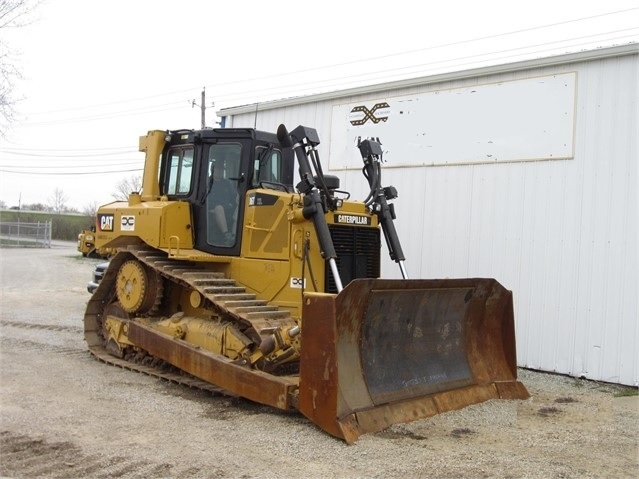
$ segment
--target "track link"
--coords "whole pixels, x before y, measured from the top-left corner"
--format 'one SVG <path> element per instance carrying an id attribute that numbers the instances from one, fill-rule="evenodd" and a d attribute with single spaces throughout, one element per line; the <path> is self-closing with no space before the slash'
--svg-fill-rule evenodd
<path id="1" fill-rule="evenodd" d="M 171 383 L 183 385 L 195 389 L 206 391 L 214 394 L 237 397 L 236 395 L 228 391 L 189 375 L 162 371 L 160 369 L 135 363 L 122 359 L 116 357 L 108 353 L 106 349 L 102 347 L 90 347 L 90 352 L 95 358 L 102 362 L 129 370 L 155 377 L 165 380 Z"/>
<path id="2" fill-rule="evenodd" d="M 158 368 L 136 363 L 111 355 L 105 347 L 100 332 L 103 310 L 114 297 L 113 284 L 122 263 L 133 256 L 150 268 L 160 273 L 164 278 L 197 291 L 209 302 L 209 307 L 221 315 L 246 323 L 250 323 L 259 334 L 268 332 L 281 326 L 290 326 L 295 325 L 289 312 L 256 297 L 233 279 L 225 277 L 223 273 L 208 271 L 201 265 L 187 261 L 170 259 L 166 253 L 143 246 L 131 246 L 111 259 L 111 263 L 98 287 L 88 302 L 84 320 L 85 328 L 85 339 L 93 356 L 102 362 L 163 379 L 175 383 L 221 395 L 236 396 L 228 391 L 189 375 L 164 371 Z"/>

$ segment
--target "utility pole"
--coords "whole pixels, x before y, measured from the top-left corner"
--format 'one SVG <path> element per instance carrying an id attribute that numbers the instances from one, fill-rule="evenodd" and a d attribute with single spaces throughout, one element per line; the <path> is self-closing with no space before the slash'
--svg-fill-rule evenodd
<path id="1" fill-rule="evenodd" d="M 203 87 L 203 89 L 201 93 L 201 128 L 204 129 L 205 127 L 206 122 L 205 117 L 206 106 L 205 99 L 205 87 Z"/>
<path id="2" fill-rule="evenodd" d="M 201 128 L 204 129 L 206 125 L 205 115 L 206 109 L 205 87 L 203 87 L 203 89 L 201 93 L 201 104 L 197 105 L 196 100 L 192 100 L 192 107 L 199 106 L 201 110 Z M 210 104 L 213 108 L 214 104 L 214 103 Z"/>

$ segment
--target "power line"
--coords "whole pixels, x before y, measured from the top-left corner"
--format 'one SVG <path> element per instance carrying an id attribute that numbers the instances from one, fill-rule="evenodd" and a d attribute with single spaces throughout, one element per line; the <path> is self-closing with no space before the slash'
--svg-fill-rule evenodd
<path id="1" fill-rule="evenodd" d="M 502 37 L 564 25 L 606 16 L 614 15 L 631 11 L 639 10 L 639 6 L 627 9 L 601 14 L 545 25 L 523 29 L 497 34 L 442 44 L 418 49 L 378 56 L 352 61 L 339 63 L 327 66 L 317 67 L 276 74 L 245 80 L 219 83 L 208 86 L 213 88 L 226 85 L 234 85 L 238 83 L 244 83 L 252 81 L 258 81 L 283 77 L 289 77 L 294 74 L 311 72 L 321 70 L 341 67 L 394 57 L 418 53 L 476 42 L 500 38 Z M 565 41 L 565 40 L 555 42 L 557 43 Z M 602 35 L 607 33 L 597 34 Z"/>
<path id="2" fill-rule="evenodd" d="M 541 30 L 625 13 L 639 10 L 639 6 L 626 9 L 594 15 L 522 29 L 459 41 L 446 43 L 429 47 L 394 53 L 357 60 L 321 66 L 245 79 L 211 84 L 205 87 L 216 89 L 220 87 L 245 83 L 255 82 L 317 71 L 333 69 L 351 65 L 426 52 L 428 51 L 506 37 L 518 34 Z M 131 99 L 118 100 L 105 104 L 98 104 L 37 113 L 32 114 L 48 114 L 97 108 L 116 104 L 131 103 L 144 100 L 191 92 L 198 87 L 188 88 Z M 38 126 L 43 126 L 52 124 L 71 123 L 79 121 L 92 121 L 112 118 L 121 116 L 124 112 L 114 112 L 114 113 L 85 117 L 29 123 L 25 125 Z M 260 93 L 265 89 L 260 89 L 232 94 L 216 94 L 216 98 L 229 98 L 234 99 L 242 96 L 247 96 L 251 93 Z M 383 72 L 378 71 L 365 74 L 376 82 L 375 76 Z M 556 41 L 551 43 L 560 43 L 572 40 L 570 39 Z M 280 85 L 279 89 L 291 87 L 289 85 Z M 169 110 L 155 110 L 148 113 L 164 111 Z M 602 36 L 611 32 L 596 34 Z M 477 57 L 487 55 L 477 53 Z"/>
<path id="3" fill-rule="evenodd" d="M 305 83 L 303 87 L 296 90 L 290 90 L 291 85 L 279 85 L 274 87 L 255 90 L 246 90 L 237 93 L 219 94 L 218 97 L 228 101 L 260 93 L 274 95 L 281 91 L 288 90 L 290 96 L 294 96 L 318 89 L 322 87 L 326 89 L 344 88 L 350 85 L 361 83 L 364 79 L 369 83 L 388 81 L 399 76 L 413 76 L 427 73 L 435 69 L 437 65 L 450 64 L 450 68 L 458 68 L 483 62 L 499 62 L 525 55 L 537 55 L 560 48 L 573 48 L 588 44 L 582 40 L 592 39 L 613 33 L 624 33 L 638 31 L 639 27 L 635 27 L 596 34 L 570 38 L 565 40 L 548 42 L 501 50 L 452 58 L 419 64 L 377 71 L 374 79 L 367 73 L 344 76 L 309 83 Z M 12 155 L 37 158 L 41 157 L 65 159 L 70 160 L 75 158 L 82 160 L 88 157 L 95 157 L 114 156 L 125 153 L 137 153 L 137 149 L 133 147 L 112 147 L 112 149 L 121 151 L 108 152 L 109 148 L 82 149 L 76 150 L 71 148 L 54 150 L 6 148 L 0 149 Z M 28 153 L 28 151 L 40 152 L 53 151 L 63 151 L 72 153 L 63 155 L 40 153 Z M 84 121 L 88 117 L 63 120 L 59 122 Z M 495 56 L 518 51 L 526 51 L 520 54 Z M 529 49 L 538 47 L 552 47 L 531 51 Z M 81 153 L 84 151 L 102 151 L 102 153 Z M 626 35 L 609 39 L 616 40 L 626 38 Z M 581 41 L 570 45 L 564 45 L 569 41 Z M 110 113 L 111 117 L 116 117 L 116 113 Z M 53 121 L 45 123 L 52 124 L 58 123 Z"/>
<path id="4" fill-rule="evenodd" d="M 580 43 L 526 52 L 516 55 L 509 55 L 479 60 L 482 56 L 486 57 L 544 46 L 564 44 L 568 41 L 579 40 L 601 36 L 607 34 L 597 34 L 579 37 L 553 42 L 549 42 L 521 47 L 484 53 L 480 55 L 476 54 L 414 65 L 377 71 L 374 80 L 369 73 L 356 74 L 347 76 L 341 75 L 335 78 L 314 82 L 306 82 L 302 88 L 295 90 L 288 90 L 291 97 L 310 91 L 320 86 L 338 88 L 362 82 L 357 78 L 363 78 L 373 83 L 399 76 L 424 74 L 434 70 L 435 65 L 451 63 L 461 60 L 473 60 L 451 65 L 452 69 L 484 62 L 501 61 L 527 55 L 537 55 L 562 48 L 583 46 L 588 43 Z M 218 100 L 232 101 L 241 97 L 268 91 L 273 97 L 277 92 L 290 87 L 286 85 L 280 85 L 264 89 L 231 93 L 227 97 L 223 94 L 217 96 Z M 625 32 L 635 30 L 639 31 L 639 27 L 616 31 L 610 33 Z M 610 40 L 620 40 L 628 36 L 614 37 Z M 405 71 L 404 75 L 397 75 L 398 71 Z M 392 75 L 382 75 L 387 73 L 392 73 Z"/>
<path id="5" fill-rule="evenodd" d="M 100 164 L 92 164 L 94 163 L 79 165 L 34 165 L 0 165 L 1 168 L 15 168 L 23 170 L 38 169 L 55 169 L 68 168 L 79 169 L 104 167 L 123 166 L 133 166 L 132 163 L 140 163 L 140 160 L 125 160 L 125 161 L 116 163 Z"/>
<path id="6" fill-rule="evenodd" d="M 47 176 L 51 175 L 62 176 L 94 175 L 100 175 L 133 172 L 142 172 L 144 168 L 137 168 L 135 169 L 116 170 L 110 171 L 84 172 L 46 172 L 38 173 L 19 171 L 15 171 L 0 169 L 0 172 L 10 174 L 30 175 L 35 176 Z"/>
<path id="7" fill-rule="evenodd" d="M 310 92 L 314 92 L 323 87 L 325 91 L 329 88 L 334 89 L 346 88 L 356 82 L 355 78 L 364 78 L 370 83 L 378 83 L 383 80 L 388 81 L 389 76 L 383 74 L 403 70 L 408 74 L 423 74 L 429 71 L 428 67 L 438 64 L 451 63 L 463 59 L 474 60 L 452 66 L 457 68 L 468 65 L 489 61 L 503 60 L 517 56 L 508 56 L 483 60 L 481 58 L 510 51 L 523 50 L 545 45 L 560 45 L 570 41 L 604 36 L 612 33 L 634 31 L 638 28 L 613 31 L 533 45 L 529 45 L 508 50 L 495 51 L 421 64 L 394 68 L 390 70 L 378 70 L 372 73 L 368 72 L 354 75 L 336 77 L 304 83 L 303 87 L 291 90 L 296 87 L 296 83 L 280 84 L 273 87 L 225 93 L 218 91 L 215 99 L 228 102 L 242 99 L 247 97 L 272 97 L 281 92 L 289 92 L 289 96 L 295 96 Z M 23 122 L 22 126 L 53 126 L 88 121 L 110 120 L 124 116 L 129 116 L 156 113 L 181 109 L 179 106 L 163 109 L 155 109 L 152 105 L 143 109 L 104 113 L 97 115 L 36 122 Z M 278 74 L 233 83 L 234 85 L 238 83 L 278 77 L 285 74 Z M 554 50 L 558 47 L 528 53 L 532 55 Z M 386 58 L 397 55 L 393 54 L 381 57 L 370 58 L 361 62 Z M 320 69 L 314 68 L 305 70 L 300 70 L 292 73 L 302 73 Z M 403 54 L 419 52 L 438 47 L 431 47 L 426 49 L 414 50 Z M 335 66 L 344 66 L 360 62 L 346 62 Z M 569 46 L 575 48 L 589 43 L 579 43 Z M 511 34 L 510 33 L 481 38 L 492 38 Z M 616 40 L 629 37 L 627 36 L 612 38 L 606 40 Z M 467 42 L 457 42 L 443 46 L 462 44 Z M 219 83 L 219 87 L 230 83 Z M 399 76 L 395 73 L 392 77 Z M 259 101 L 267 101 L 263 98 Z M 174 104 L 183 102 L 171 102 Z"/>
<path id="8" fill-rule="evenodd" d="M 91 148 L 83 148 L 73 149 L 65 148 L 61 149 L 39 148 L 0 148 L 1 149 L 7 151 L 15 150 L 24 151 L 71 151 L 75 152 L 82 151 L 91 151 L 114 150 L 133 150 L 137 151 L 136 146 L 126 146 L 124 147 L 113 147 Z"/>
<path id="9" fill-rule="evenodd" d="M 44 115 L 72 111 L 92 109 L 99 107 L 111 106 L 115 104 L 129 103 L 133 103 L 155 98 L 171 96 L 177 94 L 183 94 L 192 92 L 194 88 L 189 89 L 179 90 L 141 97 L 123 100 L 117 100 L 107 103 L 88 105 L 55 110 L 51 110 L 39 112 L 33 112 L 32 115 Z"/>
<path id="10" fill-rule="evenodd" d="M 8 154 L 18 156 L 34 157 L 41 158 L 87 158 L 94 157 L 113 156 L 130 153 L 134 153 L 136 150 L 130 150 L 114 152 L 96 153 L 87 154 L 85 153 L 71 154 L 61 155 L 57 154 L 37 153 L 33 153 L 17 151 L 9 151 L 5 150 Z M 63 150 L 66 151 L 73 151 L 71 150 Z"/>
<path id="11" fill-rule="evenodd" d="M 78 117 L 45 121 L 33 122 L 21 122 L 21 126 L 28 126 L 32 127 L 37 126 L 45 126 L 69 124 L 73 123 L 89 121 L 95 121 L 115 119 L 124 116 L 135 116 L 175 110 L 183 108 L 177 106 L 172 108 L 139 110 L 134 113 L 130 111 L 114 112 L 101 114 L 97 114 L 92 116 Z M 147 107 L 151 109 L 156 107 Z"/>

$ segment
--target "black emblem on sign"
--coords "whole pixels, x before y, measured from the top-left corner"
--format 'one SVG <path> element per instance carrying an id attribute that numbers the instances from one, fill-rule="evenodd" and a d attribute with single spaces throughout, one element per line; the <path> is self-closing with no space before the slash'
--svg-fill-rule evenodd
<path id="1" fill-rule="evenodd" d="M 369 120 L 376 124 L 381 121 L 386 123 L 388 116 L 381 117 L 377 117 L 373 114 L 379 109 L 384 108 L 390 108 L 390 105 L 386 102 L 382 102 L 374 105 L 370 111 L 366 106 L 357 106 L 352 109 L 350 113 L 356 113 L 361 112 L 364 114 L 364 118 L 357 120 L 352 120 L 350 122 L 353 126 L 357 126 L 365 124 Z"/>

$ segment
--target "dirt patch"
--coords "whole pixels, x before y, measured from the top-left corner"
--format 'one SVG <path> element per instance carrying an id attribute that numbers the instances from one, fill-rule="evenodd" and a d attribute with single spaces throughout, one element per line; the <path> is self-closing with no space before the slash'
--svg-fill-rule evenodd
<path id="1" fill-rule="evenodd" d="M 282 412 L 247 401 L 199 391 L 100 363 L 87 354 L 82 331 L 82 316 L 89 296 L 84 287 L 97 260 L 78 259 L 71 243 L 67 249 L 35 250 L 0 250 L 1 292 L 0 315 L 0 476 L 22 478 L 42 477 L 61 478 L 109 477 L 128 478 L 389 478 L 448 477 L 553 478 L 630 478 L 639 476 L 639 396 L 620 397 L 628 388 L 525 370 L 519 372 L 532 397 L 524 401 L 491 401 L 412 423 L 395 425 L 382 432 L 362 436 L 353 446 L 328 436 L 299 414 Z"/>

